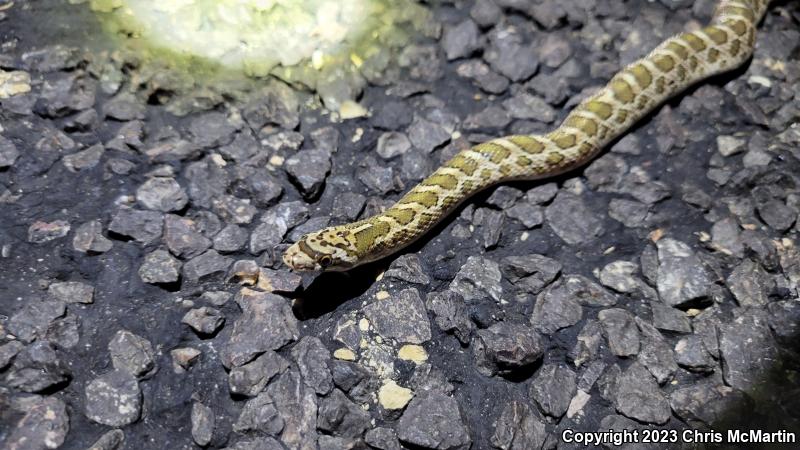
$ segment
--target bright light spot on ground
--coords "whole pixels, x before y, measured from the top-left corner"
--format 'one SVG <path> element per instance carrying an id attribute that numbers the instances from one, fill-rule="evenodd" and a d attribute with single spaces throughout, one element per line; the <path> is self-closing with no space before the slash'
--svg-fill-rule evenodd
<path id="1" fill-rule="evenodd" d="M 365 65 L 386 64 L 388 57 L 385 53 L 404 45 L 430 19 L 427 11 L 413 0 L 90 0 L 90 7 L 109 19 L 114 31 L 146 42 L 150 46 L 184 57 L 198 58 L 226 68 L 241 70 L 252 76 L 263 76 L 280 71 L 278 76 L 316 88 L 317 82 L 329 85 L 334 74 L 345 79 Z M 334 100 L 339 106 L 346 96 Z"/>

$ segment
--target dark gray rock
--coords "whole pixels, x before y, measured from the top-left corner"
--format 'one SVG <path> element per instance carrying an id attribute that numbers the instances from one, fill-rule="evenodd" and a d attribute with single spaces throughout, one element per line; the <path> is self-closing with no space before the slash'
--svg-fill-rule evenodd
<path id="1" fill-rule="evenodd" d="M 478 370 L 485 375 L 490 376 L 498 373 L 503 374 L 509 374 L 529 366 L 541 358 L 545 349 L 541 337 L 533 328 L 522 324 L 499 322 L 486 329 L 477 331 L 472 345 Z"/>
<path id="2" fill-rule="evenodd" d="M 741 237 L 740 228 L 735 218 L 728 217 L 716 222 L 712 227 L 711 232 L 713 248 L 727 254 L 741 258 L 744 253 L 744 244 Z"/>
<path id="3" fill-rule="evenodd" d="M 106 117 L 122 121 L 128 121 L 138 119 L 144 119 L 146 115 L 146 108 L 145 104 L 137 99 L 133 94 L 126 92 L 122 92 L 104 103 L 102 109 L 103 113 Z"/>
<path id="4" fill-rule="evenodd" d="M 182 323 L 189 325 L 196 333 L 202 336 L 209 336 L 213 335 L 221 328 L 225 321 L 225 317 L 222 312 L 214 308 L 208 307 L 202 307 L 189 310 L 182 319 Z"/>
<path id="5" fill-rule="evenodd" d="M 273 213 L 268 212 L 262 217 L 260 222 L 251 233 L 249 243 L 249 250 L 251 254 L 258 255 L 265 251 L 273 248 L 280 243 L 288 230 L 285 220 L 277 216 Z"/>
<path id="6" fill-rule="evenodd" d="M 109 226 L 109 231 L 123 236 L 132 238 L 141 243 L 147 245 L 159 239 L 162 233 L 163 222 L 164 214 L 154 211 L 143 211 L 122 207 L 115 213 Z"/>
<path id="7" fill-rule="evenodd" d="M 634 362 L 615 379 L 611 393 L 616 410 L 627 417 L 646 423 L 663 424 L 667 422 L 671 415 L 669 403 L 659 389 L 656 381 L 645 367 L 638 362 Z"/>
<path id="8" fill-rule="evenodd" d="M 668 331 L 672 331 L 680 333 L 691 333 L 692 329 L 689 319 L 684 312 L 659 302 L 650 302 L 650 308 L 653 314 L 653 326 L 661 330 Z"/>
<path id="9" fill-rule="evenodd" d="M 429 310 L 434 313 L 434 320 L 441 330 L 447 332 L 452 332 L 462 344 L 466 344 L 469 340 L 471 332 L 474 326 L 472 322 L 469 318 L 467 307 L 462 296 L 454 291 L 448 290 L 443 290 L 445 291 L 429 293 L 426 300 L 426 305 Z"/>
<path id="10" fill-rule="evenodd" d="M 559 261 L 536 254 L 528 254 L 530 255 L 512 256 L 504 258 L 501 262 L 501 269 L 506 278 L 513 284 L 520 289 L 533 294 L 537 294 L 557 277 L 563 267 Z"/>
<path id="11" fill-rule="evenodd" d="M 335 197 L 331 211 L 331 215 L 335 218 L 345 221 L 353 221 L 357 219 L 363 210 L 366 202 L 366 197 L 362 194 L 351 192 L 346 192 L 338 195 Z"/>
<path id="12" fill-rule="evenodd" d="M 568 288 L 565 287 L 567 283 L 563 282 L 558 284 L 550 286 L 537 296 L 536 303 L 530 320 L 535 329 L 545 334 L 551 334 L 563 328 L 569 327 L 579 322 L 582 317 L 583 313 L 581 306 L 570 293 Z"/>
<path id="13" fill-rule="evenodd" d="M 441 42 L 444 51 L 448 60 L 452 60 L 469 56 L 480 47 L 480 31 L 475 23 L 471 20 L 467 19 L 457 25 L 446 27 Z"/>
<path id="14" fill-rule="evenodd" d="M 485 203 L 494 206 L 499 209 L 507 209 L 513 206 L 519 198 L 523 196 L 524 192 L 518 189 L 508 186 L 503 186 L 501 185 L 492 191 L 491 195 L 486 199 Z"/>
<path id="15" fill-rule="evenodd" d="M 608 213 L 610 217 L 622 223 L 627 227 L 632 228 L 646 227 L 648 224 L 647 220 L 650 213 L 650 206 L 646 204 L 633 200 L 621 199 L 612 199 L 609 203 L 609 209 Z"/>
<path id="16" fill-rule="evenodd" d="M 96 144 L 84 150 L 65 156 L 62 160 L 62 162 L 67 169 L 72 172 L 77 172 L 95 167 L 99 162 L 105 151 L 103 144 Z"/>
<path id="17" fill-rule="evenodd" d="M 775 283 L 771 275 L 764 270 L 759 263 L 755 262 L 750 259 L 746 259 L 733 269 L 726 282 L 731 292 L 741 307 L 762 306 L 768 303 L 769 299 L 768 297 L 775 287 Z"/>
<path id="18" fill-rule="evenodd" d="M 328 226 L 331 218 L 324 214 L 323 216 L 313 217 L 309 219 L 304 223 L 294 228 L 289 234 L 288 239 L 295 242 L 299 241 L 302 237 L 304 235 L 308 233 L 318 231 Z"/>
<path id="19" fill-rule="evenodd" d="M 388 278 L 393 278 L 415 284 L 419 284 L 426 285 L 430 283 L 430 279 L 422 267 L 419 257 L 415 254 L 407 254 L 399 257 L 392 262 L 389 268 L 383 275 Z"/>
<path id="20" fill-rule="evenodd" d="M 296 363 L 305 383 L 310 387 L 315 390 L 318 395 L 324 395 L 331 391 L 333 384 L 332 376 L 328 367 L 328 362 L 331 358 L 331 354 L 319 338 L 312 336 L 305 336 L 297 342 L 291 350 L 291 354 Z"/>
<path id="21" fill-rule="evenodd" d="M 689 246 L 682 242 L 669 238 L 663 238 L 656 243 L 658 250 L 658 273 L 657 277 L 658 293 L 663 302 L 671 306 L 680 306 L 692 301 L 705 298 L 709 295 L 709 286 L 713 283 L 699 258 Z"/>
<path id="22" fill-rule="evenodd" d="M 526 228 L 533 228 L 542 224 L 544 220 L 544 211 L 542 207 L 526 202 L 522 202 L 517 204 L 516 204 L 505 211 L 506 215 L 510 218 L 520 221 Z"/>
<path id="23" fill-rule="evenodd" d="M 604 230 L 601 220 L 586 206 L 581 198 L 565 192 L 560 192 L 555 199 L 545 210 L 545 216 L 549 225 L 558 236 L 567 243 L 574 245 L 586 243 L 602 235 Z"/>
<path id="24" fill-rule="evenodd" d="M 75 314 L 67 314 L 67 315 L 54 321 L 50 326 L 46 332 L 45 339 L 51 342 L 59 349 L 70 349 L 76 346 L 80 339 L 80 319 Z"/>
<path id="25" fill-rule="evenodd" d="M 575 345 L 568 355 L 576 367 L 580 367 L 587 362 L 595 358 L 598 354 L 603 337 L 601 328 L 598 322 L 594 320 L 588 320 L 579 333 Z"/>
<path id="26" fill-rule="evenodd" d="M 126 330 L 119 330 L 110 341 L 108 345 L 109 352 L 114 368 L 118 371 L 124 371 L 136 377 L 140 378 L 152 372 L 156 369 L 155 360 L 155 354 L 151 343 L 146 339 L 132 333 Z"/>
<path id="27" fill-rule="evenodd" d="M 237 420 L 233 425 L 233 430 L 240 433 L 251 431 L 259 431 L 271 435 L 276 435 L 282 431 L 284 427 L 284 422 L 277 409 L 275 400 L 266 392 L 262 392 L 255 397 L 246 402 Z"/>
<path id="28" fill-rule="evenodd" d="M 774 333 L 777 340 L 783 343 L 791 343 L 796 336 L 800 333 L 800 302 L 793 300 L 786 300 L 770 303 L 767 308 L 769 324 Z"/>
<path id="29" fill-rule="evenodd" d="M 257 213 L 257 209 L 252 205 L 250 199 L 241 199 L 231 195 L 217 195 L 211 201 L 211 207 L 214 212 L 222 218 L 225 222 L 237 224 L 247 224 L 251 223 L 253 218 Z"/>
<path id="30" fill-rule="evenodd" d="M 503 450 L 516 450 L 539 449 L 544 445 L 547 435 L 545 424 L 527 404 L 515 400 L 505 406 L 497 420 L 495 430 L 490 439 L 493 446 Z"/>
<path id="31" fill-rule="evenodd" d="M 200 115 L 192 119 L 188 127 L 188 131 L 192 141 L 198 146 L 204 148 L 211 148 L 218 147 L 229 144 L 233 139 L 236 132 L 240 127 L 236 125 L 229 119 L 225 113 L 212 111 Z"/>
<path id="32" fill-rule="evenodd" d="M 276 350 L 297 339 L 299 335 L 297 322 L 286 300 L 273 294 L 259 292 L 244 288 L 237 293 L 235 300 L 242 310 L 242 314 L 234 323 L 233 330 L 225 348 L 221 351 L 221 358 L 225 366 L 229 368 L 240 366 L 248 362 L 258 355 L 268 350 Z"/>
<path id="33" fill-rule="evenodd" d="M 483 58 L 494 70 L 515 82 L 523 81 L 535 74 L 538 68 L 538 56 L 536 50 L 532 44 L 523 44 L 521 38 L 513 28 L 499 26 L 489 35 L 489 45 L 484 51 Z"/>
<path id="34" fill-rule="evenodd" d="M 417 290 L 411 288 L 392 295 L 387 299 L 375 301 L 364 307 L 362 311 L 380 336 L 387 339 L 394 339 L 399 343 L 421 344 L 431 339 L 430 325 L 425 307 Z"/>
<path id="35" fill-rule="evenodd" d="M 59 282 L 51 284 L 48 288 L 48 295 L 56 299 L 65 303 L 77 303 L 90 304 L 93 302 L 94 288 L 92 285 L 79 282 Z"/>
<path id="36" fill-rule="evenodd" d="M 505 217 L 502 212 L 487 208 L 478 208 L 473 215 L 473 225 L 481 229 L 483 240 L 483 245 L 485 249 L 494 248 L 499 243 L 503 228 Z"/>
<path id="37" fill-rule="evenodd" d="M 27 346 L 17 354 L 11 367 L 6 374 L 5 384 L 10 387 L 25 392 L 33 393 L 57 387 L 69 381 L 71 377 L 69 370 L 63 365 L 51 344 L 46 341 L 37 341 Z"/>
<path id="38" fill-rule="evenodd" d="M 284 422 L 284 428 L 280 436 L 281 441 L 290 449 L 314 448 L 317 438 L 316 428 L 317 420 L 317 409 L 316 396 L 313 389 L 306 387 L 297 371 L 290 370 L 280 375 L 276 380 L 269 384 L 266 391 L 274 400 L 280 416 Z"/>
<path id="39" fill-rule="evenodd" d="M 289 362 L 273 351 L 268 350 L 249 363 L 236 367 L 232 368 L 228 375 L 229 389 L 231 393 L 251 397 L 258 395 L 275 376 L 285 371 L 289 366 Z"/>
<path id="40" fill-rule="evenodd" d="M 192 220 L 171 214 L 167 214 L 165 217 L 163 237 L 164 241 L 172 254 L 178 257 L 185 258 L 192 258 L 202 253 L 210 247 L 212 242 L 196 229 L 196 223 Z"/>
<path id="41" fill-rule="evenodd" d="M 501 130 L 511 123 L 511 118 L 506 110 L 499 106 L 490 105 L 481 111 L 468 115 L 463 123 L 463 127 L 467 130 L 477 131 L 478 130 L 487 132 Z"/>
<path id="42" fill-rule="evenodd" d="M 88 450 L 116 450 L 120 448 L 124 441 L 125 437 L 124 432 L 118 428 L 105 433 L 99 438 L 93 444 Z"/>
<path id="43" fill-rule="evenodd" d="M 243 227 L 233 224 L 227 224 L 213 239 L 213 248 L 219 252 L 224 253 L 229 253 L 236 252 L 244 248 L 247 243 L 249 236 L 248 231 Z"/>
<path id="44" fill-rule="evenodd" d="M 423 118 L 417 117 L 408 128 L 408 133 L 410 141 L 414 147 L 426 153 L 430 153 L 450 141 L 451 137 L 451 133 L 446 130 L 444 126 L 439 123 L 429 120 Z"/>
<path id="45" fill-rule="evenodd" d="M 372 191 L 384 195 L 396 189 L 394 173 L 392 167 L 379 165 L 377 160 L 370 156 L 368 156 L 361 161 L 357 175 L 359 180 L 368 188 Z"/>
<path id="46" fill-rule="evenodd" d="M 604 266 L 599 275 L 600 280 L 603 285 L 622 293 L 629 293 L 634 292 L 643 287 L 642 281 L 632 275 L 638 271 L 638 265 L 634 263 L 626 261 L 615 261 Z"/>
<path id="47" fill-rule="evenodd" d="M 285 161 L 284 167 L 291 180 L 297 185 L 302 195 L 307 199 L 312 199 L 317 197 L 321 192 L 328 174 L 331 168 L 330 153 L 324 150 L 314 149 L 309 149 L 300 151 Z"/>
<path id="48" fill-rule="evenodd" d="M 454 398 L 437 392 L 423 392 L 412 399 L 399 421 L 397 426 L 398 436 L 401 442 L 426 448 L 442 450 L 447 449 L 469 449 L 472 442 L 467 428 L 461 418 L 459 405 Z"/>
<path id="49" fill-rule="evenodd" d="M 141 415 L 142 401 L 142 394 L 136 378 L 127 371 L 116 370 L 100 376 L 92 380 L 86 385 L 85 394 L 85 415 L 91 420 L 100 424 L 115 427 L 120 427 L 136 422 Z"/>
<path id="50" fill-rule="evenodd" d="M 779 356 L 778 351 L 768 325 L 768 321 L 765 313 L 759 310 L 750 310 L 743 313 L 732 322 L 720 326 L 719 349 L 722 360 L 723 374 L 726 384 L 736 389 L 746 391 L 752 389 L 765 382 L 763 376 Z"/>
<path id="51" fill-rule="evenodd" d="M 609 346 L 610 351 L 615 355 L 624 357 L 636 355 L 639 351 L 640 345 L 640 336 L 633 316 L 624 309 L 616 308 L 601 310 L 598 317 Z"/>
<path id="52" fill-rule="evenodd" d="M 256 132 L 260 131 L 266 125 L 277 125 L 285 129 L 295 129 L 299 123 L 299 103 L 294 90 L 287 85 L 277 82 L 273 82 L 265 88 L 243 108 L 242 114 L 248 125 Z"/>
<path id="53" fill-rule="evenodd" d="M 371 372 L 358 363 L 334 359 L 329 362 L 329 366 L 336 386 L 346 392 L 355 401 L 361 404 L 367 404 L 374 401 L 375 392 L 378 391 L 381 385 L 381 380 L 373 375 Z"/>
<path id="54" fill-rule="evenodd" d="M 523 91 L 509 98 L 503 102 L 503 105 L 509 113 L 512 118 L 517 119 L 530 119 L 545 123 L 552 123 L 556 117 L 555 111 L 549 104 L 539 97 L 535 96 Z"/>
<path id="55" fill-rule="evenodd" d="M 475 59 L 459 64 L 456 70 L 459 76 L 474 80 L 482 90 L 491 94 L 501 94 L 507 90 L 509 85 L 509 80 L 505 77 L 495 72 L 486 64 L 479 60 Z"/>
<path id="56" fill-rule="evenodd" d="M 0 135 L 0 168 L 5 168 L 13 166 L 20 154 L 15 145 L 12 141 Z"/>
<path id="57" fill-rule="evenodd" d="M 728 415 L 731 410 L 750 411 L 754 406 L 754 402 L 743 392 L 721 384 L 704 383 L 675 390 L 670 395 L 670 405 L 675 414 L 691 426 L 696 428 L 709 427 L 729 419 Z"/>
<path id="58" fill-rule="evenodd" d="M 68 221 L 62 220 L 56 220 L 51 222 L 37 221 L 33 222 L 28 229 L 28 242 L 35 244 L 40 244 L 64 237 L 69 233 L 71 227 Z"/>
<path id="59" fill-rule="evenodd" d="M 54 449 L 59 447 L 63 444 L 70 429 L 70 421 L 66 406 L 62 400 L 52 397 L 35 397 L 23 399 L 24 416 L 12 427 L 4 432 L 4 447 L 10 450 L 35 450 Z"/>
<path id="60" fill-rule="evenodd" d="M 393 429 L 385 427 L 378 427 L 368 430 L 364 435 L 364 441 L 371 447 L 380 450 L 402 450 L 397 435 Z"/>
<path id="61" fill-rule="evenodd" d="M 199 281 L 215 275 L 226 273 L 232 262 L 231 258 L 220 254 L 214 250 L 207 250 L 207 251 L 195 257 L 184 264 L 182 270 L 183 277 L 190 281 Z"/>
<path id="62" fill-rule="evenodd" d="M 494 0 L 477 0 L 470 10 L 470 15 L 480 26 L 485 27 L 492 26 L 499 22 L 503 13 L 502 8 L 497 5 Z"/>
<path id="63" fill-rule="evenodd" d="M 146 209 L 166 212 L 182 210 L 186 205 L 188 201 L 188 197 L 185 191 L 174 178 L 166 177 L 154 177 L 149 179 L 138 188 L 136 194 L 136 199 Z"/>
<path id="64" fill-rule="evenodd" d="M 192 406 L 191 417 L 191 433 L 193 441 L 200 446 L 205 446 L 210 443 L 214 432 L 216 419 L 213 410 L 209 407 L 199 402 L 194 402 Z"/>
<path id="65" fill-rule="evenodd" d="M 25 343 L 29 343 L 38 338 L 43 336 L 47 329 L 54 320 L 64 315 L 66 307 L 63 301 L 52 299 L 41 299 L 35 298 L 30 300 L 9 319 L 6 327 L 9 333 L 13 334 L 16 338 Z"/>
<path id="66" fill-rule="evenodd" d="M 92 220 L 81 225 L 75 230 L 75 234 L 73 238 L 73 248 L 77 251 L 84 253 L 95 254 L 99 254 L 107 252 L 113 247 L 113 243 L 102 234 L 103 229 L 102 224 L 99 220 Z"/>
<path id="67" fill-rule="evenodd" d="M 499 265 L 495 262 L 489 259 L 478 256 L 469 256 L 466 262 L 460 269 L 451 283 L 449 289 L 458 293 L 467 301 L 478 300 L 489 298 L 499 302 L 503 291 L 500 282 L 502 277 Z"/>
<path id="68" fill-rule="evenodd" d="M 225 450 L 285 450 L 285 447 L 277 440 L 271 437 L 264 436 L 255 439 L 245 440 L 241 440 L 224 449 Z"/>
<path id="69" fill-rule="evenodd" d="M 715 361 L 706 349 L 701 336 L 695 335 L 690 335 L 679 340 L 675 346 L 675 361 L 682 367 L 695 372 L 713 372 L 716 367 Z"/>
<path id="70" fill-rule="evenodd" d="M 320 430 L 331 433 L 336 436 L 351 438 L 360 437 L 369 426 L 371 417 L 370 414 L 354 403 L 340 390 L 334 389 L 330 394 L 321 400 L 318 411 L 317 426 Z"/>
<path id="71" fill-rule="evenodd" d="M 575 373 L 565 365 L 557 364 L 547 364 L 540 368 L 530 385 L 529 395 L 536 403 L 544 414 L 555 418 L 559 418 L 565 414 L 568 408 L 572 398 L 577 393 L 576 377 Z"/>
<path id="72" fill-rule="evenodd" d="M 144 282 L 153 284 L 164 283 L 172 283 L 178 281 L 182 264 L 165 250 L 155 250 L 145 256 L 144 260 L 138 271 L 139 276 Z"/>
<path id="73" fill-rule="evenodd" d="M 652 325 L 637 317 L 635 319 L 641 333 L 640 346 L 640 350 L 638 354 L 638 361 L 642 363 L 650 372 L 655 377 L 657 382 L 661 385 L 672 379 L 678 368 L 672 350 L 663 335 Z"/>
<path id="74" fill-rule="evenodd" d="M 376 151 L 382 158 L 387 160 L 406 153 L 411 149 L 411 142 L 405 133 L 393 131 L 382 133 L 378 139 Z"/>
<path id="75" fill-rule="evenodd" d="M 16 340 L 13 340 L 0 345 L 0 370 L 4 369 L 11 363 L 14 358 L 24 347 L 22 343 Z"/>
<path id="76" fill-rule="evenodd" d="M 798 214 L 797 210 L 786 205 L 782 200 L 772 199 L 756 206 L 758 213 L 762 220 L 771 228 L 777 231 L 782 232 L 786 231 L 794 224 Z"/>
<path id="77" fill-rule="evenodd" d="M 372 123 L 376 128 L 388 130 L 400 130 L 410 125 L 413 118 L 413 111 L 406 103 L 398 101 L 389 101 L 379 106 L 376 110 L 372 118 Z"/>

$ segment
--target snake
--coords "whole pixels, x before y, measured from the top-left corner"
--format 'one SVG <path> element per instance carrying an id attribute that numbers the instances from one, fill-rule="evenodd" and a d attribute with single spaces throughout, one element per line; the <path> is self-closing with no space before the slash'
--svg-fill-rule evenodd
<path id="1" fill-rule="evenodd" d="M 501 183 L 517 180 L 539 180 L 567 172 L 588 163 L 605 147 L 666 101 L 702 80 L 737 68 L 749 60 L 754 51 L 757 26 L 765 14 L 770 0 L 720 0 L 715 6 L 711 21 L 707 26 L 666 39 L 644 57 L 635 61 L 614 75 L 606 85 L 578 104 L 552 132 L 540 135 L 512 135 L 493 139 L 460 151 L 411 189 L 391 207 L 371 217 L 305 234 L 286 249 L 282 259 L 288 267 L 297 271 L 344 271 L 394 254 L 421 238 L 463 202 L 478 192 Z"/>

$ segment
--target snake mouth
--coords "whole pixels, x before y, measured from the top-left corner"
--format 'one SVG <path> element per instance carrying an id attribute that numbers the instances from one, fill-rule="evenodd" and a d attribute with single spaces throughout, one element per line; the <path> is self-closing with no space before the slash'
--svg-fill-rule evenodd
<path id="1" fill-rule="evenodd" d="M 298 271 L 312 271 L 319 270 L 317 263 L 304 252 L 301 249 L 299 245 L 295 243 L 286 250 L 283 256 L 283 260 L 284 264 L 293 270 Z"/>

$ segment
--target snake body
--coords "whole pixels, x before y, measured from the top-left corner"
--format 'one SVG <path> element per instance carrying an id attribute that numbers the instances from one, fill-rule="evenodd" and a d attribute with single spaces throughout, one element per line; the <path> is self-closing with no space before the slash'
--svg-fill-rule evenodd
<path id="1" fill-rule="evenodd" d="M 575 107 L 556 130 L 544 135 L 514 135 L 494 139 L 460 152 L 408 192 L 395 204 L 384 212 L 366 219 L 309 233 L 288 248 L 284 255 L 284 263 L 296 270 L 344 270 L 388 256 L 417 240 L 474 193 L 499 183 L 519 179 L 535 180 L 563 173 L 588 162 L 605 146 L 666 100 L 701 80 L 736 68 L 749 59 L 754 49 L 756 26 L 765 13 L 769 0 L 721 0 L 717 5 L 710 25 L 698 30 L 681 34 L 664 41 L 646 56 L 634 62 L 616 74 L 607 85 Z"/>

